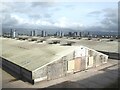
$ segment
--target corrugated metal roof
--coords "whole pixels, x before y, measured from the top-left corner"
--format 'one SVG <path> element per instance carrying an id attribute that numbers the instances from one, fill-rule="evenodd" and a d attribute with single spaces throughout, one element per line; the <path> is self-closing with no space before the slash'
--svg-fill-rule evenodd
<path id="1" fill-rule="evenodd" d="M 3 57 L 10 61 L 14 63 L 31 71 L 32 71 L 52 61 L 57 59 L 58 57 L 58 59 L 68 53 L 69 53 L 75 49 L 79 47 L 75 46 L 61 46 L 55 45 L 39 44 L 26 41 L 22 41 L 11 39 L 2 39 L 2 57 Z"/>
<path id="2" fill-rule="evenodd" d="M 66 55 L 73 51 L 82 45 L 86 46 L 87 49 L 87 47 L 97 50 L 103 50 L 108 51 L 112 52 L 110 51 L 116 52 L 118 48 L 117 49 L 117 45 L 116 42 L 99 42 L 95 41 L 81 40 L 76 40 L 77 42 L 77 46 L 65 46 L 53 45 L 42 43 L 44 44 L 34 43 L 36 42 L 23 41 L 12 39 L 4 38 L 0 38 L 0 42 L 1 40 L 3 41 L 1 42 L 0 43 L 0 47 L 2 44 L 2 48 L 0 48 L 2 51 L 2 57 L 3 57 L 10 61 L 14 63 L 31 71 L 33 71 L 40 67 L 45 65 Z"/>
<path id="3" fill-rule="evenodd" d="M 109 42 L 110 41 L 103 41 L 106 39 L 101 39 L 101 41 L 87 40 L 86 40 L 80 39 L 82 40 L 77 41 L 79 40 L 73 40 L 77 42 L 76 45 L 76 46 L 81 45 L 91 48 L 95 50 L 103 51 L 108 52 L 113 52 L 118 53 L 118 46 L 119 46 L 117 41 L 113 41 Z M 108 39 L 107 38 L 107 40 L 108 40 Z"/>

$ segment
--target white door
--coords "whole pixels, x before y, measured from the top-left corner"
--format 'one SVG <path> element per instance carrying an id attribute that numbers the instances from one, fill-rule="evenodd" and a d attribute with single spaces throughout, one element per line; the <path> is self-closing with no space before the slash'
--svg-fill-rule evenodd
<path id="1" fill-rule="evenodd" d="M 87 68 L 89 68 L 93 67 L 93 56 L 89 57 L 88 58 L 88 59 L 86 63 L 87 63 Z"/>
<path id="2" fill-rule="evenodd" d="M 70 60 L 69 62 L 68 60 L 68 68 L 67 73 L 70 73 L 74 71 L 74 60 Z"/>

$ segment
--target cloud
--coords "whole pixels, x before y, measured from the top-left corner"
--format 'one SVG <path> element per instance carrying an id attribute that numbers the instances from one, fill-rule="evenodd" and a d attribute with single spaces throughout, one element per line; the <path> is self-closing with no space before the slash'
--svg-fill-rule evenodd
<path id="1" fill-rule="evenodd" d="M 50 19 L 52 17 L 51 13 L 45 13 L 47 12 L 43 13 L 35 13 L 37 14 L 33 13 L 30 13 L 27 15 L 29 18 L 37 20 L 42 18 L 43 19 Z"/>
<path id="2" fill-rule="evenodd" d="M 60 7 L 56 7 L 57 4 L 53 3 L 55 2 L 31 2 L 23 3 L 25 2 L 17 3 L 18 2 L 14 3 L 10 3 L 6 2 L 8 3 L 3 3 L 3 9 L 1 10 L 3 15 L 2 16 L 2 21 L 3 21 L 2 23 L 3 27 L 26 27 L 27 29 L 28 25 L 30 27 L 37 27 L 35 28 L 42 26 L 47 26 L 45 27 L 49 26 L 54 27 L 71 28 L 75 28 L 80 26 L 83 25 L 78 22 L 74 22 L 69 20 L 69 18 L 63 17 L 64 16 L 55 19 L 54 21 L 54 18 L 51 18 L 53 13 L 56 9 L 59 10 L 60 10 Z M 52 7 L 52 9 L 49 8 Z M 51 11 L 52 10 L 54 11 Z"/>
<path id="3" fill-rule="evenodd" d="M 7 15 L 3 17 L 2 18 L 2 27 L 13 27 L 17 25 L 18 25 L 18 21 L 13 17 L 9 16 L 11 15 Z"/>
<path id="4" fill-rule="evenodd" d="M 101 22 L 102 25 L 109 31 L 118 31 L 118 13 L 117 9 L 106 9 L 105 8 L 104 13 L 105 11 L 104 18 Z"/>
<path id="5" fill-rule="evenodd" d="M 52 2 L 32 2 L 31 5 L 33 7 L 43 7 L 41 8 L 50 7 L 54 5 L 54 3 Z"/>
<path id="6" fill-rule="evenodd" d="M 101 22 L 104 24 L 108 25 L 117 24 L 118 22 L 118 13 L 117 9 L 104 9 L 106 10 L 102 10 L 105 12 L 103 21 Z"/>
<path id="7" fill-rule="evenodd" d="M 91 15 L 96 16 L 102 14 L 102 12 L 100 11 L 94 11 L 87 14 L 89 15 L 93 16 Z"/>
<path id="8" fill-rule="evenodd" d="M 112 9 L 114 8 L 107 8 L 99 11 L 95 11 L 88 13 L 89 15 L 98 16 L 96 18 L 100 17 L 101 19 L 102 17 L 101 21 L 99 18 L 99 21 L 95 23 L 99 24 L 98 25 L 89 27 L 88 29 L 87 27 L 87 30 L 92 29 L 90 30 L 94 30 L 98 31 L 96 30 L 104 31 L 108 31 L 106 32 L 113 31 L 117 32 L 118 30 L 118 13 L 117 8 Z"/>
<path id="9" fill-rule="evenodd" d="M 36 20 L 42 17 L 41 15 L 32 14 L 28 16 L 32 19 L 34 18 Z"/>
<path id="10" fill-rule="evenodd" d="M 74 29 L 82 26 L 83 25 L 78 22 L 74 22 L 68 21 L 70 20 L 65 17 L 58 18 L 57 20 L 53 22 L 50 20 L 43 19 L 39 18 L 40 19 L 35 19 L 23 18 L 14 14 L 10 14 L 12 15 L 6 15 L 3 19 L 3 24 L 2 22 L 3 27 L 10 27 L 11 28 L 18 27 L 33 28 L 39 28 L 43 26 L 47 27 L 51 27 L 66 28 L 74 28 Z"/>
<path id="11" fill-rule="evenodd" d="M 99 17 L 101 19 L 98 19 L 97 24 L 95 21 L 95 24 L 90 26 L 88 25 L 83 25 L 81 21 L 77 20 L 75 22 L 73 17 L 72 19 L 72 15 L 75 17 L 74 15 L 78 16 L 76 15 L 78 14 L 73 14 L 69 16 L 71 17 L 66 17 L 67 13 L 65 13 L 66 15 L 62 14 L 62 17 L 61 15 L 57 15 L 54 19 L 54 14 L 56 14 L 56 10 L 57 11 L 61 10 L 61 7 L 63 10 L 66 5 L 66 8 L 70 8 L 71 5 L 67 4 L 64 4 L 62 8 L 62 4 L 58 4 L 61 6 L 56 6 L 59 5 L 53 2 L 37 2 L 17 3 L 9 3 L 7 2 L 2 4 L 2 8 L 0 8 L 0 13 L 2 12 L 2 15 L 0 14 L 0 19 L 2 19 L 2 26 L 5 27 L 21 27 L 28 28 L 30 27 L 35 28 L 39 28 L 43 27 L 47 28 L 51 27 L 56 28 L 69 28 L 78 30 L 83 29 L 81 30 L 96 31 L 116 31 L 118 30 L 117 25 L 118 27 L 118 16 L 117 9 L 113 9 L 109 8 L 97 11 L 93 11 L 88 13 L 88 17 L 91 18 L 91 17 L 95 19 Z M 72 9 L 74 6 L 73 4 Z M 64 9 L 67 10 L 69 9 Z M 86 20 L 88 19 L 83 19 Z M 90 22 L 89 20 L 88 22 Z"/>
<path id="12" fill-rule="evenodd" d="M 77 22 L 70 21 L 69 19 L 65 17 L 62 17 L 58 19 L 53 25 L 54 26 L 64 28 L 68 28 L 77 29 L 83 26 L 81 23 Z"/>

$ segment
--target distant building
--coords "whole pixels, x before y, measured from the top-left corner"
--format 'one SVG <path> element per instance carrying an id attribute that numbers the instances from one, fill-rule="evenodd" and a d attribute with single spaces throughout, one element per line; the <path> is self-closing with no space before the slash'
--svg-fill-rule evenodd
<path id="1" fill-rule="evenodd" d="M 34 29 L 33 34 L 33 36 L 36 36 L 36 33 Z"/>
<path id="2" fill-rule="evenodd" d="M 79 32 L 79 36 L 81 37 L 81 32 Z"/>
<path id="3" fill-rule="evenodd" d="M 56 36 L 59 36 L 59 32 L 56 32 Z"/>
<path id="4" fill-rule="evenodd" d="M 16 30 L 14 29 L 13 31 L 11 28 L 10 32 L 10 36 L 11 38 L 15 38 L 16 36 Z"/>
<path id="5" fill-rule="evenodd" d="M 13 33 L 12 28 L 10 31 L 10 36 L 12 39 Z"/>
<path id="6" fill-rule="evenodd" d="M 77 35 L 77 32 L 74 32 L 74 37 L 78 36 Z"/>
<path id="7" fill-rule="evenodd" d="M 33 32 L 33 36 L 37 36 L 37 30 L 34 30 Z"/>
<path id="8" fill-rule="evenodd" d="M 81 32 L 73 32 L 73 36 L 76 37 L 81 37 Z"/>
<path id="9" fill-rule="evenodd" d="M 65 34 L 61 31 L 57 32 L 56 31 L 56 36 L 63 37 L 64 35 Z"/>
<path id="10" fill-rule="evenodd" d="M 16 36 L 16 30 L 14 30 L 13 33 L 13 38 L 17 37 Z"/>
<path id="11" fill-rule="evenodd" d="M 88 31 L 87 37 L 90 37 L 90 33 Z"/>
<path id="12" fill-rule="evenodd" d="M 68 32 L 68 36 L 71 37 L 73 36 L 72 32 Z"/>
<path id="13" fill-rule="evenodd" d="M 35 30 L 31 31 L 30 36 L 37 36 L 37 32 L 38 31 Z"/>
<path id="14" fill-rule="evenodd" d="M 62 36 L 64 36 L 64 32 L 62 32 Z"/>
<path id="15" fill-rule="evenodd" d="M 47 35 L 46 31 L 42 30 L 41 35 L 42 37 L 46 37 Z"/>
<path id="16" fill-rule="evenodd" d="M 33 31 L 31 31 L 30 36 L 33 36 Z"/>
<path id="17" fill-rule="evenodd" d="M 95 35 L 95 38 L 99 37 L 97 36 L 99 35 Z"/>

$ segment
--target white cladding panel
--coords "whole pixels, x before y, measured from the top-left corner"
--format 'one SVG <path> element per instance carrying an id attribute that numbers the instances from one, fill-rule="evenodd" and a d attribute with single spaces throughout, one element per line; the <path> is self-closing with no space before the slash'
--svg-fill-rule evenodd
<path id="1" fill-rule="evenodd" d="M 88 55 L 87 51 L 88 51 L 86 48 L 81 46 L 80 48 L 79 46 L 79 48 L 75 50 L 75 58 L 79 57 L 83 57 Z"/>
<path id="2" fill-rule="evenodd" d="M 89 57 L 89 67 L 92 67 L 93 65 L 93 56 Z"/>
<path id="3" fill-rule="evenodd" d="M 40 78 L 38 78 L 34 79 L 35 84 L 37 82 L 39 82 L 45 80 L 47 80 L 47 76 L 44 77 Z"/>
<path id="4" fill-rule="evenodd" d="M 73 71 L 74 69 L 74 60 L 70 60 L 69 62 L 68 60 L 68 71 Z"/>

